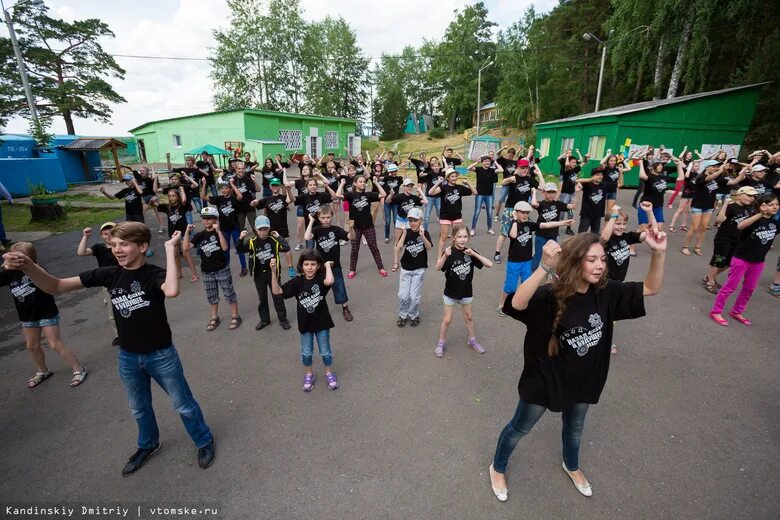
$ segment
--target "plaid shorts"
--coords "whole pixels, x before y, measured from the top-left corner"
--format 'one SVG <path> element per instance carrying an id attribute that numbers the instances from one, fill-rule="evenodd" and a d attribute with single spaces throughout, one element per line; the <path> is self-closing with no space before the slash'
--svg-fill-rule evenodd
<path id="1" fill-rule="evenodd" d="M 225 267 L 224 269 L 216 272 L 210 273 L 203 272 L 202 275 L 203 284 L 205 289 L 208 303 L 212 305 L 219 303 L 219 288 L 221 288 L 225 300 L 229 303 L 233 303 L 237 302 L 237 296 L 234 289 L 232 279 L 231 272 L 229 267 Z"/>
<path id="2" fill-rule="evenodd" d="M 513 216 L 513 208 L 505 208 L 502 213 L 501 218 L 500 224 L 501 224 L 500 230 L 500 234 L 504 236 L 508 236 L 514 219 Z"/>

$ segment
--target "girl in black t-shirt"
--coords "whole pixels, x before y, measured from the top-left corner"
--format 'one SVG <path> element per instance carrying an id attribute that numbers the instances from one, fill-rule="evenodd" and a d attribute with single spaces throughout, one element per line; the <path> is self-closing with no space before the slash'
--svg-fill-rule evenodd
<path id="1" fill-rule="evenodd" d="M 695 186 L 694 182 L 698 175 L 700 161 L 692 161 L 685 166 L 685 171 L 682 190 L 678 207 L 673 216 L 668 231 L 671 232 L 676 232 L 675 224 L 678 218 L 682 217 L 680 230 L 688 232 L 687 222 L 689 214 L 691 210 L 691 203 L 695 190 Z"/>
<path id="2" fill-rule="evenodd" d="M 339 387 L 339 382 L 332 370 L 332 355 L 329 330 L 334 327 L 325 297 L 334 283 L 334 276 L 332 270 L 333 261 L 324 262 L 320 255 L 314 250 L 308 249 L 301 253 L 298 262 L 299 275 L 280 286 L 277 273 L 276 260 L 270 260 L 272 293 L 287 298 L 295 298 L 296 302 L 298 326 L 300 334 L 301 358 L 305 373 L 304 377 L 303 390 L 307 392 L 312 390 L 315 378 L 312 368 L 313 360 L 313 345 L 316 337 L 319 352 L 324 364 L 329 389 L 334 390 Z"/>
<path id="3" fill-rule="evenodd" d="M 444 250 L 437 261 L 436 269 L 444 272 L 446 281 L 443 294 L 444 313 L 440 329 L 439 340 L 434 352 L 437 357 L 443 358 L 447 331 L 452 322 L 455 304 L 461 306 L 464 320 L 468 335 L 468 345 L 479 354 L 485 353 L 485 349 L 476 339 L 472 311 L 473 294 L 472 281 L 475 268 L 492 267 L 492 262 L 469 247 L 469 228 L 462 223 L 452 226 L 452 245 Z"/>
<path id="4" fill-rule="evenodd" d="M 505 477 L 509 458 L 521 437 L 528 433 L 546 410 L 563 413 L 563 468 L 579 492 L 591 497 L 591 487 L 579 467 L 579 447 L 586 414 L 589 406 L 598 402 L 608 374 L 613 321 L 644 316 L 644 297 L 658 293 L 662 284 L 667 235 L 652 228 L 648 231 L 646 241 L 652 251 L 649 270 L 644 282 L 621 283 L 607 279 L 606 255 L 599 236 L 591 233 L 580 233 L 561 245 L 552 241 L 545 243 L 541 265 L 505 302 L 504 313 L 526 324 L 523 371 L 518 384 L 520 399 L 514 416 L 500 434 L 489 474 L 493 491 L 499 501 L 506 501 L 508 493 Z"/>
<path id="5" fill-rule="evenodd" d="M 380 251 L 377 245 L 376 232 L 370 206 L 386 196 L 384 189 L 377 181 L 372 181 L 372 186 L 376 187 L 378 192 L 366 190 L 366 179 L 362 176 L 355 176 L 352 192 L 344 194 L 345 181 L 342 180 L 336 193 L 336 197 L 347 200 L 350 206 L 349 213 L 349 219 L 347 223 L 347 231 L 351 237 L 350 266 L 348 276 L 349 280 L 355 278 L 361 239 L 365 240 L 371 252 L 381 276 L 386 277 L 387 273 L 384 269 Z"/>
<path id="6" fill-rule="evenodd" d="M 676 175 L 667 175 L 665 172 L 665 162 L 661 161 L 657 161 L 650 166 L 649 170 L 645 168 L 644 162 L 640 162 L 640 168 L 639 177 L 644 183 L 644 191 L 641 197 L 641 202 L 651 202 L 653 214 L 657 223 L 663 228 L 664 216 L 663 210 L 664 206 L 664 195 L 670 182 L 680 182 L 684 180 L 684 172 L 682 162 L 678 159 L 672 156 L 672 159 L 676 166 L 677 171 Z M 639 207 L 638 212 L 638 220 L 640 232 L 645 230 L 648 224 L 647 213 Z M 611 206 L 607 204 L 607 212 L 609 212 Z"/>
<path id="7" fill-rule="evenodd" d="M 780 231 L 780 223 L 774 219 L 780 207 L 777 197 L 771 193 L 758 196 L 754 203 L 755 214 L 736 225 L 740 235 L 729 269 L 728 279 L 718 293 L 710 314 L 710 318 L 720 325 L 727 326 L 728 322 L 722 317 L 722 312 L 730 295 L 742 284 L 741 289 L 731 310 L 728 315 L 748 327 L 752 322 L 742 314 L 748 303 L 763 271 L 765 258 L 774 241 L 775 237 Z"/>
<path id="8" fill-rule="evenodd" d="M 462 184 L 458 184 L 459 174 L 453 169 L 446 170 L 446 181 L 439 177 L 433 187 L 429 190 L 428 194 L 432 196 L 440 196 L 441 203 L 440 210 L 440 232 L 437 252 L 438 256 L 441 256 L 446 241 L 452 227 L 462 222 L 462 197 L 467 196 L 476 195 L 476 190 L 469 185 L 465 179 Z"/>
<path id="9" fill-rule="evenodd" d="M 185 215 L 186 211 L 187 198 L 183 187 L 179 187 L 179 190 L 171 189 L 168 190 L 168 204 L 158 204 L 158 211 L 167 215 L 168 225 L 168 234 L 170 238 L 174 232 L 179 231 L 182 236 L 187 232 L 188 222 Z M 177 258 L 178 274 L 180 278 L 183 277 L 181 260 L 183 256 L 191 272 L 191 283 L 196 283 L 199 279 L 198 272 L 189 251 L 181 251 Z"/>
<path id="10" fill-rule="evenodd" d="M 27 383 L 28 388 L 34 388 L 54 374 L 46 365 L 45 354 L 41 347 L 41 334 L 45 335 L 49 348 L 59 354 L 67 364 L 71 366 L 74 373 L 69 386 L 75 387 L 83 383 L 87 375 L 87 370 L 80 362 L 73 351 L 65 346 L 60 336 L 59 313 L 53 296 L 44 292 L 21 270 L 0 269 L 0 286 L 9 286 L 21 325 L 27 349 L 31 356 L 37 372 Z M 37 252 L 33 244 L 26 242 L 17 242 L 10 247 L 8 251 L 24 253 L 32 262 L 37 264 Z"/>
<path id="11" fill-rule="evenodd" d="M 687 256 L 691 255 L 689 248 L 690 243 L 695 235 L 694 253 L 700 256 L 704 256 L 701 248 L 714 209 L 717 192 L 722 186 L 732 186 L 738 182 L 734 179 L 728 179 L 723 176 L 725 170 L 722 165 L 705 163 L 701 172 L 694 181 L 694 192 L 691 204 L 691 226 L 683 240 L 682 253 Z"/>
<path id="12" fill-rule="evenodd" d="M 306 226 L 305 210 L 303 206 L 299 205 L 296 208 L 296 234 L 298 241 L 297 245 L 294 248 L 295 251 L 299 251 L 304 247 L 303 240 L 304 231 Z M 300 178 L 294 181 L 296 190 L 298 196 L 305 194 L 307 190 L 306 187 L 309 179 L 312 175 L 311 166 L 299 162 L 298 164 L 300 168 Z"/>

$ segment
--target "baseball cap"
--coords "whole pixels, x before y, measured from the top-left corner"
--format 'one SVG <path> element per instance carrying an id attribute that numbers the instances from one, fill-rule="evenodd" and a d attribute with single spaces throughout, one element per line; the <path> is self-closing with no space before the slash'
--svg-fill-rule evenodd
<path id="1" fill-rule="evenodd" d="M 390 172 L 396 172 L 398 171 L 398 167 L 396 164 L 392 163 L 390 163 L 387 167 L 387 171 Z"/>
<path id="2" fill-rule="evenodd" d="M 415 207 L 408 210 L 407 214 L 407 218 L 410 219 L 414 219 L 419 220 L 423 219 L 423 211 L 419 208 Z"/>
<path id="3" fill-rule="evenodd" d="M 745 195 L 754 196 L 759 195 L 757 191 L 754 187 L 750 186 L 743 186 L 738 189 L 736 193 L 738 194 L 736 195 Z"/>
<path id="4" fill-rule="evenodd" d="M 532 207 L 528 202 L 524 201 L 518 201 L 514 206 L 514 211 L 529 212 L 531 212 L 532 208 Z"/>
<path id="5" fill-rule="evenodd" d="M 453 173 L 457 173 L 457 172 L 454 168 L 450 167 L 447 167 L 445 170 L 445 176 L 448 176 Z"/>
<path id="6" fill-rule="evenodd" d="M 124 174 L 122 177 L 122 178 L 124 181 L 128 181 L 133 180 L 133 176 L 130 174 Z"/>
<path id="7" fill-rule="evenodd" d="M 761 164 L 757 164 L 751 167 L 751 171 L 763 171 L 768 169 L 767 167 Z"/>
<path id="8" fill-rule="evenodd" d="M 102 232 L 104 229 L 109 228 L 113 228 L 117 225 L 115 224 L 117 223 L 109 221 L 104 223 L 100 226 L 100 231 Z"/>
<path id="9" fill-rule="evenodd" d="M 200 213 L 202 218 L 218 218 L 219 214 L 217 208 L 211 206 L 207 206 L 202 208 Z"/>
<path id="10" fill-rule="evenodd" d="M 739 162 L 738 159 L 734 158 L 729 158 L 727 162 L 733 164 L 737 164 Z"/>
<path id="11" fill-rule="evenodd" d="M 517 167 L 530 167 L 530 164 L 528 160 L 524 158 L 523 159 L 519 159 L 517 163 Z"/>
<path id="12" fill-rule="evenodd" d="M 269 182 L 269 185 L 273 186 L 274 185 L 281 185 L 282 183 L 280 179 L 276 178 L 272 178 Z"/>
<path id="13" fill-rule="evenodd" d="M 544 185 L 544 190 L 542 191 L 549 192 L 557 192 L 558 190 L 556 184 L 552 182 L 549 182 Z"/>
<path id="14" fill-rule="evenodd" d="M 718 161 L 712 160 L 703 160 L 705 161 L 701 161 L 699 166 L 702 171 L 710 167 L 719 165 L 720 164 Z"/>
<path id="15" fill-rule="evenodd" d="M 221 188 L 229 186 L 229 182 L 223 179 L 219 179 L 216 181 L 216 185 Z"/>
<path id="16" fill-rule="evenodd" d="M 402 185 L 404 186 L 409 185 L 414 185 L 414 181 L 411 181 L 413 180 L 409 178 L 405 178 L 403 181 Z"/>
<path id="17" fill-rule="evenodd" d="M 255 223 L 255 228 L 259 229 L 262 228 L 270 228 L 270 221 L 268 217 L 264 215 L 261 215 L 256 218 Z"/>

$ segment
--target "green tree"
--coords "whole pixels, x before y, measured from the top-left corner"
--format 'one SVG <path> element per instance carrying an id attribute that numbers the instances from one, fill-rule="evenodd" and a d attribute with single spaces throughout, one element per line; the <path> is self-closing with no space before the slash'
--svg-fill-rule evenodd
<path id="1" fill-rule="evenodd" d="M 26 3 L 18 3 L 13 10 L 13 21 L 27 70 L 31 89 L 36 100 L 36 108 L 43 122 L 54 116 L 61 116 L 64 120 L 68 134 L 75 134 L 74 116 L 108 123 L 112 114 L 111 104 L 126 102 L 106 80 L 111 77 L 123 79 L 125 72 L 117 63 L 112 56 L 104 51 L 98 40 L 114 36 L 108 25 L 96 18 L 68 22 L 48 16 L 48 8 L 44 5 L 36 6 Z M 15 58 L 8 38 L 0 38 L 0 98 L 3 106 L 0 110 L 0 120 L 3 116 L 18 115 L 29 117 L 29 112 L 16 65 Z"/>
<path id="2" fill-rule="evenodd" d="M 408 113 L 408 107 L 406 98 L 401 85 L 395 82 L 387 82 L 389 83 L 379 85 L 377 95 L 375 120 L 380 132 L 382 139 L 389 140 L 399 139 L 403 134 Z"/>

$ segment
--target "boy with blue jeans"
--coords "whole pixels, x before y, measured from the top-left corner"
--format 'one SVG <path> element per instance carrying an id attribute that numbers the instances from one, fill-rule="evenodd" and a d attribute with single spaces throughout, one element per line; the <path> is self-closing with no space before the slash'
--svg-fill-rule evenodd
<path id="1" fill-rule="evenodd" d="M 488 234 L 493 235 L 491 214 L 493 209 L 494 193 L 495 184 L 497 181 L 497 174 L 504 171 L 502 167 L 487 155 L 481 157 L 480 162 L 475 162 L 468 167 L 468 171 L 474 171 L 476 176 L 476 187 L 477 191 L 470 235 L 475 236 L 476 228 L 479 214 L 483 205 L 485 206 L 487 229 Z"/>
<path id="2" fill-rule="evenodd" d="M 555 183 L 549 182 L 544 185 L 544 197 L 542 201 L 537 202 L 536 197 L 536 191 L 533 192 L 531 205 L 538 211 L 538 224 L 557 222 L 559 216 L 575 209 L 575 202 L 567 203 L 555 199 L 558 191 Z M 534 239 L 534 254 L 532 262 L 532 271 L 537 268 L 541 259 L 543 246 L 549 240 L 558 241 L 558 228 L 545 228 L 539 230 Z M 574 220 L 569 219 L 561 222 L 560 226 L 564 226 L 570 227 Z M 579 188 L 580 184 L 574 184 Z"/>
<path id="3" fill-rule="evenodd" d="M 111 230 L 112 251 L 119 264 L 83 272 L 79 276 L 61 279 L 51 275 L 36 265 L 24 254 L 17 252 L 8 253 L 3 257 L 7 268 L 22 270 L 42 291 L 53 294 L 90 287 L 106 287 L 110 295 L 118 333 L 120 351 L 118 357 L 119 373 L 125 388 L 131 411 L 138 425 L 138 449 L 123 468 L 122 475 L 127 476 L 137 471 L 160 448 L 159 431 L 153 410 L 150 380 L 154 379 L 170 397 L 188 433 L 198 449 L 198 463 L 202 469 L 208 468 L 215 459 L 215 440 L 205 422 L 200 406 L 193 396 L 183 372 L 183 368 L 174 345 L 165 307 L 165 299 L 179 296 L 180 283 L 177 271 L 177 258 L 180 234 L 177 230 L 165 244 L 166 256 L 166 269 L 146 263 L 144 256 L 151 239 L 151 231 L 145 224 L 134 222 L 122 222 Z"/>

